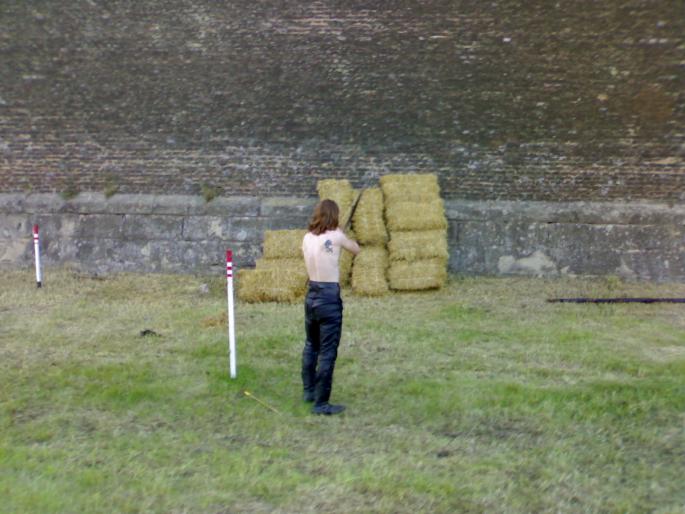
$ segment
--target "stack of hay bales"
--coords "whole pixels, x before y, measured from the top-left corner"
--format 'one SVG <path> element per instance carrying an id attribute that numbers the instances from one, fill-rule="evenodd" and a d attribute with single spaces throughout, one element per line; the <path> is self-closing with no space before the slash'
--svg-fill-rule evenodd
<path id="1" fill-rule="evenodd" d="M 303 238 L 306 232 L 302 230 L 265 231 L 263 257 L 257 260 L 255 269 L 247 269 L 237 270 L 238 298 L 247 302 L 263 302 L 267 301 L 286 302 L 294 302 L 303 298 L 305 293 L 307 281 L 307 274 L 301 249 Z"/>
<path id="2" fill-rule="evenodd" d="M 388 264 L 388 253 L 386 247 L 388 237 L 383 217 L 383 194 L 379 188 L 371 188 L 363 191 L 353 217 L 352 223 L 360 246 L 360 252 L 354 259 L 351 281 L 353 291 L 357 294 L 367 296 L 378 296 L 388 293 L 388 284 L 386 275 Z"/>
<path id="3" fill-rule="evenodd" d="M 317 190 L 320 200 L 329 199 L 335 201 L 339 208 L 339 226 L 344 228 L 349 219 L 353 205 L 359 192 L 353 189 L 349 180 L 343 179 L 339 180 L 335 179 L 324 179 L 317 182 Z"/>
<path id="4" fill-rule="evenodd" d="M 388 279 L 390 288 L 394 290 L 418 290 L 439 288 L 443 286 L 447 277 L 448 250 L 447 245 L 447 222 L 436 174 L 422 175 L 388 175 L 381 177 L 380 181 L 385 203 L 385 217 L 390 238 L 388 245 L 389 260 Z"/>
<path id="5" fill-rule="evenodd" d="M 360 192 L 353 189 L 349 180 L 343 179 L 339 180 L 335 179 L 324 179 L 317 182 L 317 189 L 320 200 L 329 199 L 335 201 L 339 208 L 339 225 L 341 229 L 344 229 L 350 217 L 354 205 Z M 349 285 L 353 258 L 354 256 L 349 252 L 343 250 L 340 257 L 339 266 L 340 276 L 339 281 L 341 286 L 345 286 Z M 354 239 L 355 235 L 353 231 L 349 229 L 344 231 L 349 238 Z"/>
<path id="6" fill-rule="evenodd" d="M 351 283 L 353 291 L 358 295 L 375 296 L 386 294 L 390 290 L 407 291 L 440 288 L 446 282 L 448 257 L 447 234 L 447 223 L 437 177 L 432 175 L 387 175 L 380 178 L 380 187 L 355 191 L 348 180 L 325 179 L 318 182 L 317 189 L 320 199 L 332 199 L 340 207 L 339 226 L 344 229 L 351 217 L 354 230 L 345 230 L 347 236 L 359 242 L 361 250 L 354 260 L 351 253 L 343 250 L 339 262 L 341 287 Z M 303 299 L 307 285 L 307 274 L 301 249 L 305 230 L 265 231 L 263 257 L 257 260 L 255 269 L 239 270 L 237 275 L 238 297 L 245 302 L 275 301 L 280 302 L 293 302 Z M 353 216 L 351 211 L 358 197 L 359 201 Z"/>

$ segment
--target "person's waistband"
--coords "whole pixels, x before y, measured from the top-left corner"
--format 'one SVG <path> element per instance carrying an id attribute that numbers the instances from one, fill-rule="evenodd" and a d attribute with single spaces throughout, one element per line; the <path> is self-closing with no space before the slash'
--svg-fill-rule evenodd
<path id="1" fill-rule="evenodd" d="M 309 281 L 309 290 L 339 290 L 340 287 L 338 282 L 325 282 Z"/>

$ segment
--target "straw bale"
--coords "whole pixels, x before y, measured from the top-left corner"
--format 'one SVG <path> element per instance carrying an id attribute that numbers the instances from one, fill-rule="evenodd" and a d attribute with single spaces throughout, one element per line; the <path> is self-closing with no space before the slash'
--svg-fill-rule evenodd
<path id="1" fill-rule="evenodd" d="M 242 268 L 238 270 L 236 277 L 237 295 L 239 300 L 251 303 L 266 301 L 266 297 L 261 281 L 264 275 L 259 270 Z"/>
<path id="2" fill-rule="evenodd" d="M 388 259 L 387 251 L 384 246 L 366 246 L 361 248 L 360 253 L 355 257 L 352 272 L 351 282 L 353 291 L 357 294 L 364 296 L 379 296 L 388 293 L 389 289 L 386 274 Z"/>
<path id="3" fill-rule="evenodd" d="M 343 207 L 338 204 L 340 209 L 339 222 L 339 226 L 343 228 L 347 226 L 349 221 L 352 214 L 352 210 L 359 197 L 361 196 L 362 190 L 353 190 L 352 197 L 352 201 L 348 204 Z"/>
<path id="4" fill-rule="evenodd" d="M 386 205 L 385 214 L 387 226 L 391 233 L 395 231 L 422 230 L 447 229 L 447 223 L 443 201 L 439 198 L 430 202 L 397 202 Z"/>
<path id="5" fill-rule="evenodd" d="M 354 199 L 354 191 L 348 179 L 324 179 L 317 182 L 317 191 L 321 200 L 326 199 L 330 199 L 335 201 L 341 209 L 346 206 L 351 205 Z"/>
<path id="6" fill-rule="evenodd" d="M 238 298 L 243 301 L 251 303 L 272 301 L 290 303 L 303 299 L 305 293 L 307 280 L 306 272 L 299 272 L 282 268 L 274 269 L 240 269 L 237 276 L 238 292 Z"/>
<path id="7" fill-rule="evenodd" d="M 335 201 L 339 208 L 339 226 L 343 227 L 346 225 L 350 215 L 352 207 L 359 193 L 353 189 L 348 179 L 325 179 L 317 182 L 317 189 L 320 200 L 329 199 Z"/>
<path id="8" fill-rule="evenodd" d="M 257 269 L 283 269 L 290 270 L 294 272 L 302 272 L 306 273 L 306 268 L 303 257 L 297 258 L 287 258 L 283 259 L 265 258 L 258 259 L 255 264 Z"/>
<path id="9" fill-rule="evenodd" d="M 273 231 L 267 230 L 264 234 L 264 246 L 263 256 L 268 259 L 283 258 L 303 258 L 302 251 L 302 244 L 305 233 L 306 235 L 306 230 L 277 230 Z"/>
<path id="10" fill-rule="evenodd" d="M 440 188 L 436 174 L 391 174 L 380 177 L 380 183 L 386 203 L 391 203 L 399 201 L 413 201 L 417 202 L 430 201 L 440 197 Z"/>
<path id="11" fill-rule="evenodd" d="M 389 293 L 389 287 L 385 271 L 375 268 L 366 269 L 362 268 L 353 271 L 352 276 L 352 289 L 355 294 L 362 296 L 381 296 Z"/>
<path id="12" fill-rule="evenodd" d="M 339 282 L 342 287 L 349 285 L 354 256 L 352 253 L 344 249 L 341 249 L 339 264 Z M 354 232 L 348 229 L 345 233 L 349 239 L 355 240 L 356 236 Z"/>
<path id="13" fill-rule="evenodd" d="M 365 268 L 376 268 L 385 269 L 388 265 L 388 250 L 383 246 L 362 246 L 359 253 L 354 260 L 354 268 L 364 267 Z"/>
<path id="14" fill-rule="evenodd" d="M 388 244 L 389 256 L 391 260 L 400 260 L 413 261 L 435 257 L 447 259 L 449 256 L 446 230 L 428 230 L 426 231 L 398 231 L 392 232 L 392 237 Z"/>
<path id="15" fill-rule="evenodd" d="M 388 271 L 388 280 L 390 288 L 394 290 L 414 290 L 435 289 L 440 288 L 445 284 L 447 277 L 447 260 L 440 258 L 434 258 L 430 259 L 425 259 L 413 262 L 403 261 L 391 261 Z"/>
<path id="16" fill-rule="evenodd" d="M 382 191 L 378 188 L 371 188 L 363 190 L 362 194 L 353 216 L 353 226 L 358 238 L 358 242 L 363 245 L 379 245 L 387 243 L 387 231 L 385 225 L 383 214 L 383 196 Z"/>

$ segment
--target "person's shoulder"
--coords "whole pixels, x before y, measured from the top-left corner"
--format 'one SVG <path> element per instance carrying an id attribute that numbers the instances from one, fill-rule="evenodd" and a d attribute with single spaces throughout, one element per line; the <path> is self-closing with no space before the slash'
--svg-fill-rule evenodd
<path id="1" fill-rule="evenodd" d="M 312 244 L 312 240 L 317 237 L 311 232 L 306 232 L 304 236 L 303 235 L 302 244 L 303 246 Z"/>
<path id="2" fill-rule="evenodd" d="M 331 237 L 338 239 L 345 239 L 346 237 L 342 229 L 338 227 L 338 228 L 335 229 L 327 232 Z"/>

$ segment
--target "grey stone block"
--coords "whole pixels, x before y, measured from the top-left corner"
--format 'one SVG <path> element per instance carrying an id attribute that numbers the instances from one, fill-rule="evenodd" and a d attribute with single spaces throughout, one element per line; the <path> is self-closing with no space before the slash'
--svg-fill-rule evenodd
<path id="1" fill-rule="evenodd" d="M 111 212 L 108 209 L 108 202 L 103 193 L 89 192 L 83 192 L 71 199 L 64 201 L 60 208 L 59 212 L 67 213 L 90 214 L 98 214 Z"/>
<path id="2" fill-rule="evenodd" d="M 69 214 L 28 214 L 18 215 L 12 214 L 0 217 L 0 236 L 8 239 L 12 237 L 32 237 L 33 227 L 36 223 L 39 227 L 39 232 L 41 240 L 47 237 L 55 238 L 71 237 L 75 234 L 78 224 L 78 216 Z"/>
<path id="3" fill-rule="evenodd" d="M 614 225 L 551 223 L 528 223 L 520 221 L 500 222 L 471 222 L 451 222 L 450 230 L 454 237 L 451 244 L 450 266 L 455 270 L 470 273 L 552 275 L 568 273 L 598 275 L 619 273 L 634 260 L 633 255 L 651 255 L 654 260 L 660 257 L 678 266 L 682 259 L 680 246 L 677 242 L 680 232 L 672 225 L 649 226 L 645 225 Z M 643 278 L 647 272 L 656 277 L 662 276 L 653 270 L 636 271 L 635 275 Z M 670 272 L 672 276 L 681 276 L 682 272 L 676 270 Z"/>
<path id="4" fill-rule="evenodd" d="M 26 215 L 16 214 L 9 214 L 0 216 L 0 239 L 7 240 L 11 240 L 15 238 L 21 238 L 30 236 L 32 233 L 32 227 Z"/>
<path id="5" fill-rule="evenodd" d="M 0 238 L 0 265 L 2 268 L 13 267 L 25 267 L 33 265 L 33 239 L 24 237 L 14 237 L 10 239 Z"/>
<path id="6" fill-rule="evenodd" d="M 123 230 L 124 216 L 120 214 L 83 214 L 74 219 L 72 216 L 62 216 L 62 220 L 74 227 L 72 234 L 81 239 L 92 239 L 96 240 L 101 238 L 118 239 L 123 238 Z"/>
<path id="7" fill-rule="evenodd" d="M 262 218 L 230 218 L 230 230 L 226 239 L 230 241 L 252 243 L 259 244 L 263 240 L 264 232 L 269 226 L 269 220 Z"/>
<path id="8" fill-rule="evenodd" d="M 202 199 L 198 197 L 190 195 L 175 195 L 125 194 L 116 194 L 108 199 L 103 207 L 108 213 L 135 214 L 183 215 L 187 214 L 191 206 Z"/>
<path id="9" fill-rule="evenodd" d="M 625 203 L 571 202 L 567 203 L 508 201 L 482 201 L 446 200 L 445 205 L 447 219 L 455 221 L 475 221 L 514 220 L 532 222 L 597 224 L 646 224 L 685 223 L 685 206 L 681 205 L 668 206 L 663 204 L 639 203 Z"/>
<path id="10" fill-rule="evenodd" d="M 139 215 L 127 215 L 123 216 L 122 237 L 126 239 L 163 240 L 171 239 L 176 240 L 182 240 L 184 217 L 180 216 L 148 215 Z"/>
<path id="11" fill-rule="evenodd" d="M 269 221 L 263 218 L 251 217 L 228 217 L 206 216 L 189 216 L 184 220 L 183 235 L 183 239 L 193 241 L 212 239 L 228 241 L 238 241 L 243 242 L 250 241 L 257 242 L 263 240 L 263 233 L 269 226 Z"/>
<path id="12" fill-rule="evenodd" d="M 266 224 L 266 229 L 271 230 L 283 230 L 304 229 L 308 226 L 309 216 L 298 215 L 298 216 L 277 217 L 269 218 Z"/>
<path id="13" fill-rule="evenodd" d="M 228 239 L 230 232 L 230 220 L 226 218 L 217 216 L 209 216 L 193 215 L 185 218 L 183 224 L 183 230 L 182 239 L 189 241 L 197 241 L 211 239 Z"/>
<path id="14" fill-rule="evenodd" d="M 39 193 L 35 194 L 30 194 L 26 196 L 24 204 L 25 212 L 28 213 L 57 213 L 61 212 L 67 202 L 62 197 L 57 194 L 51 193 Z"/>
<path id="15" fill-rule="evenodd" d="M 155 206 L 155 195 L 116 194 L 108 199 L 105 204 L 106 212 L 118 214 L 152 214 Z"/>
<path id="16" fill-rule="evenodd" d="M 21 193 L 0 193 L 0 213 L 5 214 L 13 213 L 16 214 L 22 214 L 26 212 L 26 195 Z"/>
<path id="17" fill-rule="evenodd" d="M 49 265 L 71 264 L 78 263 L 78 251 L 77 240 L 72 238 L 56 238 L 52 239 L 48 239 L 44 247 L 45 263 Z"/>
<path id="18" fill-rule="evenodd" d="M 121 245 L 121 240 L 103 238 L 96 239 L 78 239 L 74 240 L 75 250 L 75 258 L 78 263 L 86 269 L 118 271 L 117 261 L 113 259 L 115 250 Z"/>
<path id="19" fill-rule="evenodd" d="M 194 215 L 211 215 L 225 217 L 243 217 L 258 216 L 260 213 L 260 199 L 256 197 L 235 196 L 237 197 L 219 197 L 207 202 L 201 196 L 189 206 L 188 213 Z"/>

